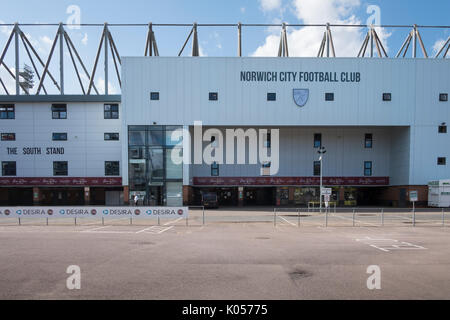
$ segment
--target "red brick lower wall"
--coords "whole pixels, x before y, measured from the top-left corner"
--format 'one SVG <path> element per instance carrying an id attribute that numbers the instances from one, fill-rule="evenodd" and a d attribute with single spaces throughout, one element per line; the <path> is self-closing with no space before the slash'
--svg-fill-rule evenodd
<path id="1" fill-rule="evenodd" d="M 393 206 L 399 206 L 401 199 L 400 200 L 401 189 L 405 189 L 406 193 L 405 195 L 406 199 L 406 205 L 409 206 L 413 205 L 409 201 L 409 191 L 413 190 L 418 191 L 418 202 L 415 204 L 418 206 L 427 206 L 428 200 L 428 185 L 405 185 L 403 186 L 392 186 L 384 188 L 380 194 L 380 201 L 386 204 L 392 203 Z"/>

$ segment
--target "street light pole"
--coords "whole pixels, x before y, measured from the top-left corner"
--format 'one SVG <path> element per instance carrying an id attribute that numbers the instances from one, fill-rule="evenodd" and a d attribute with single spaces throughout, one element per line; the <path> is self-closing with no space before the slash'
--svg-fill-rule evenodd
<path id="1" fill-rule="evenodd" d="M 323 157 L 326 152 L 325 147 L 323 146 L 321 146 L 318 151 L 318 152 L 320 155 L 319 159 L 320 163 L 320 188 L 319 192 L 320 202 L 320 213 L 322 213 L 322 187 L 323 189 L 322 182 L 322 172 Z"/>

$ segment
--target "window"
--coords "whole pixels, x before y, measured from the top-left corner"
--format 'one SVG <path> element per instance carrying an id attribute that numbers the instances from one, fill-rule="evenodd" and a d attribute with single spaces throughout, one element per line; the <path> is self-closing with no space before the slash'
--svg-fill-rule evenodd
<path id="1" fill-rule="evenodd" d="M 364 161 L 364 176 L 371 176 L 372 174 L 372 161 Z"/>
<path id="2" fill-rule="evenodd" d="M 366 133 L 365 136 L 365 148 L 372 148 L 372 138 L 373 138 L 371 133 Z"/>
<path id="3" fill-rule="evenodd" d="M 212 101 L 217 101 L 218 99 L 218 93 L 216 92 L 209 92 L 209 100 Z"/>
<path id="4" fill-rule="evenodd" d="M 0 119 L 15 119 L 15 106 L 13 105 L 6 105 L 2 104 L 1 106 L 0 104 Z"/>
<path id="5" fill-rule="evenodd" d="M 16 176 L 16 162 L 14 161 L 3 161 L 2 164 L 2 176 Z"/>
<path id="6" fill-rule="evenodd" d="M 120 161 L 105 161 L 105 176 L 116 176 L 120 175 L 119 162 Z"/>
<path id="7" fill-rule="evenodd" d="M 52 108 L 51 106 L 52 112 L 52 119 L 67 119 L 67 105 L 65 104 L 52 104 Z"/>
<path id="8" fill-rule="evenodd" d="M 53 133 L 52 136 L 52 140 L 55 141 L 66 141 L 67 139 L 67 133 Z"/>
<path id="9" fill-rule="evenodd" d="M 334 101 L 334 93 L 325 93 L 325 101 Z"/>
<path id="10" fill-rule="evenodd" d="M 213 162 L 211 165 L 211 176 L 219 176 L 219 164 L 218 166 L 217 162 Z"/>
<path id="11" fill-rule="evenodd" d="M 321 133 L 318 133 L 314 134 L 314 148 L 320 148 L 322 144 L 321 145 L 322 140 L 321 137 L 322 139 Z"/>
<path id="12" fill-rule="evenodd" d="M 447 133 L 447 126 L 444 124 L 440 125 L 439 125 L 438 129 L 438 133 Z"/>
<path id="13" fill-rule="evenodd" d="M 440 165 L 446 165 L 446 157 L 438 157 L 437 160 L 437 164 Z"/>
<path id="14" fill-rule="evenodd" d="M 315 176 L 319 176 L 320 174 L 320 170 L 321 164 L 320 166 L 320 161 L 314 161 L 313 166 L 313 175 Z"/>
<path id="15" fill-rule="evenodd" d="M 391 93 L 383 93 L 382 97 L 383 101 L 391 101 Z"/>
<path id="16" fill-rule="evenodd" d="M 119 113 L 118 104 L 105 104 L 104 107 L 104 119 L 119 119 Z"/>
<path id="17" fill-rule="evenodd" d="M 159 92 L 151 92 L 150 95 L 150 100 L 159 100 Z"/>
<path id="18" fill-rule="evenodd" d="M 56 176 L 67 176 L 68 174 L 68 162 L 66 161 L 54 161 L 53 164 L 53 175 Z"/>
<path id="19" fill-rule="evenodd" d="M 448 94 L 446 93 L 440 93 L 439 96 L 439 101 L 446 102 L 444 101 L 448 101 Z"/>
<path id="20" fill-rule="evenodd" d="M 15 133 L 1 133 L 1 141 L 15 141 L 16 139 Z"/>
<path id="21" fill-rule="evenodd" d="M 276 93 L 267 93 L 267 101 L 276 101 Z"/>
<path id="22" fill-rule="evenodd" d="M 104 140 L 107 141 L 112 141 L 110 140 L 118 141 L 119 139 L 119 133 L 104 133 Z"/>

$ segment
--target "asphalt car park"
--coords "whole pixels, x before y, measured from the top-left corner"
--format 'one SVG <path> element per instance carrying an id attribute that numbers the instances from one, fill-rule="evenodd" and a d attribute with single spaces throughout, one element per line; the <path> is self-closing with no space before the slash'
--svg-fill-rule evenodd
<path id="1" fill-rule="evenodd" d="M 373 210 L 357 214 L 352 211 L 323 213 L 286 210 L 274 213 L 272 208 L 247 210 L 206 210 L 203 225 L 203 211 L 199 209 L 191 210 L 189 219 L 134 220 L 126 218 L 101 220 L 97 218 L 78 219 L 76 226 L 72 219 L 50 220 L 22 219 L 20 226 L 17 219 L 6 218 L 0 221 L 0 299 L 448 299 L 450 295 L 450 230 L 446 224 L 442 225 L 440 212 L 416 213 L 416 222 L 413 226 L 411 211 L 385 213 L 383 226 L 381 213 Z M 81 274 L 81 289 L 69 290 L 66 283 L 68 277 L 67 268 L 73 265 L 79 266 Z M 378 266 L 380 270 L 380 289 L 369 289 L 367 282 L 371 275 L 368 271 L 369 266 Z"/>

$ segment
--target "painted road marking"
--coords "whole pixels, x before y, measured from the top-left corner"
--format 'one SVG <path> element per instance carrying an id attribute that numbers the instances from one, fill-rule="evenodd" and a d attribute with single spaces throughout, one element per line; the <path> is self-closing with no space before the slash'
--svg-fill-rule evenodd
<path id="1" fill-rule="evenodd" d="M 177 219 L 175 219 L 175 220 L 164 223 L 163 225 L 167 225 L 178 222 L 179 221 L 184 218 L 181 217 Z"/>
<path id="2" fill-rule="evenodd" d="M 393 250 L 426 250 L 427 248 L 407 242 L 396 240 L 397 239 L 377 238 L 366 237 L 361 239 L 355 239 L 355 241 L 361 242 L 366 244 L 372 247 L 380 250 L 385 252 L 389 252 Z"/>
<path id="3" fill-rule="evenodd" d="M 289 224 L 294 226 L 298 226 L 297 225 L 289 221 L 283 217 L 281 216 L 278 217 L 282 219 L 285 221 Z"/>

